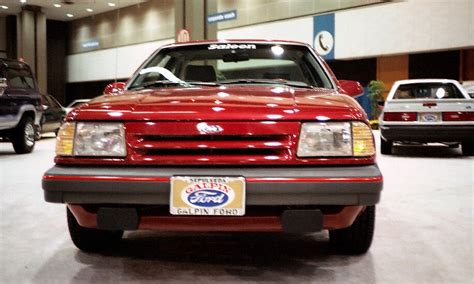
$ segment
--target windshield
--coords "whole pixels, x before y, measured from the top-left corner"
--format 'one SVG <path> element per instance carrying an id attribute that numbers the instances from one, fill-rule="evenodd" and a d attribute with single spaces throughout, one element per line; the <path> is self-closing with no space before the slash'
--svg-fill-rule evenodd
<path id="1" fill-rule="evenodd" d="M 224 44 L 205 44 L 168 48 L 162 50 L 153 57 L 132 79 L 129 88 L 133 89 L 149 87 L 156 87 L 177 86 L 188 87 L 194 85 L 252 84 L 283 84 L 296 87 L 311 88 L 315 87 L 333 89 L 330 79 L 314 56 L 307 47 L 294 45 L 226 43 Z"/>
<path id="2" fill-rule="evenodd" d="M 404 84 L 399 86 L 394 95 L 392 99 L 460 99 L 464 98 L 463 94 L 459 91 L 457 87 L 452 84 L 436 83 L 420 83 L 416 84 Z"/>

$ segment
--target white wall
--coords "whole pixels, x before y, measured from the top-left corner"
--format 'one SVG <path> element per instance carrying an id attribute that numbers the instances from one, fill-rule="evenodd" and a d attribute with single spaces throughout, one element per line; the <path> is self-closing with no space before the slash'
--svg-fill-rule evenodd
<path id="1" fill-rule="evenodd" d="M 410 0 L 402 2 L 394 2 L 339 11 L 335 13 L 335 59 L 345 59 L 365 57 L 373 57 L 385 55 L 470 47 L 474 47 L 474 0 Z M 254 38 L 292 40 L 313 44 L 313 16 L 286 20 L 219 31 L 218 39 L 233 39 Z"/>
<path id="2" fill-rule="evenodd" d="M 313 17 L 302 17 L 304 18 L 299 18 L 279 21 L 236 28 L 218 31 L 218 39 L 270 39 L 289 40 L 310 43 L 312 42 L 313 32 Z"/>
<path id="3" fill-rule="evenodd" d="M 67 78 L 67 82 L 82 82 L 87 81 L 110 80 L 117 78 L 129 78 L 142 62 L 157 49 L 163 45 L 174 42 L 174 39 L 167 39 L 158 41 L 121 47 L 94 51 L 70 55 L 67 58 L 67 67 L 68 73 Z"/>
<path id="4" fill-rule="evenodd" d="M 336 12 L 335 19 L 335 59 L 343 59 L 373 57 L 388 55 L 474 47 L 474 0 L 409 0 L 402 2 L 392 2 L 384 4 L 368 6 Z M 155 50 L 160 46 L 174 41 L 173 38 L 160 41 L 77 54 L 68 56 L 68 82 L 75 82 L 101 80 L 129 77 L 142 62 Z M 313 16 L 304 17 L 230 29 L 218 31 L 218 39 L 274 39 L 299 41 L 313 44 Z"/>
<path id="5" fill-rule="evenodd" d="M 474 46 L 474 0 L 411 0 L 407 2 L 398 2 L 371 6 L 364 8 L 343 11 L 336 13 L 335 22 L 335 34 L 336 38 L 335 55 L 336 59 L 378 56 L 391 54 L 410 53 L 448 49 L 454 49 Z"/>

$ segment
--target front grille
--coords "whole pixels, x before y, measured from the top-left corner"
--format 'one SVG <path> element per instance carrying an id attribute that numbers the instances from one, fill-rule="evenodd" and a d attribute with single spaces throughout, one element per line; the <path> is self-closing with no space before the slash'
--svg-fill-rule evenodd
<path id="1" fill-rule="evenodd" d="M 283 140 L 288 137 L 284 135 L 250 135 L 252 136 L 246 135 L 201 135 L 187 136 L 169 135 L 165 136 L 161 135 L 142 135 L 143 141 L 241 141 L 245 140 L 250 141 L 258 141 L 279 140 Z"/>
<path id="2" fill-rule="evenodd" d="M 176 156 L 180 155 L 189 156 L 215 156 L 213 155 L 222 156 L 238 156 L 242 155 L 257 156 L 274 156 L 281 155 L 284 150 L 264 149 L 147 149 L 142 151 L 143 155 L 160 156 Z"/>
<path id="3" fill-rule="evenodd" d="M 175 123 L 166 123 L 146 124 L 133 123 L 127 124 L 127 141 L 132 160 L 140 160 L 152 162 L 156 164 L 224 164 L 247 163 L 267 163 L 271 161 L 290 161 L 294 156 L 295 143 L 299 129 L 299 123 L 287 122 L 268 124 L 257 122 L 235 123 L 229 122 L 217 123 L 224 129 L 224 133 L 220 135 L 199 134 L 195 123 L 189 122 Z"/>

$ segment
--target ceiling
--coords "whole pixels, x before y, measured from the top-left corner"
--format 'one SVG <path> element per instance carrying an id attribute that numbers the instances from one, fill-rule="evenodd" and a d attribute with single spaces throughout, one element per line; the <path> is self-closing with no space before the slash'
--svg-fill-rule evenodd
<path id="1" fill-rule="evenodd" d="M 98 14 L 145 2 L 148 0 L 25 0 L 21 1 L 26 3 L 26 5 L 40 6 L 48 19 L 64 21 L 69 21 L 94 15 Z M 18 0 L 0 0 L 0 14 L 18 14 L 21 10 L 23 4 Z M 61 7 L 55 7 L 54 4 L 59 4 Z M 3 5 L 9 8 L 8 9 L 4 9 Z M 68 5 L 64 2 L 73 3 Z M 109 6 L 109 2 L 115 4 L 114 7 L 111 3 Z M 67 14 L 73 15 L 68 17 Z"/>

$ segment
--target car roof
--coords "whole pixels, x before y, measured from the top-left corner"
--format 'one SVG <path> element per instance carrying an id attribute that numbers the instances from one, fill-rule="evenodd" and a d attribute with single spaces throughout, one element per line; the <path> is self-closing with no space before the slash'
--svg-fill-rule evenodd
<path id="1" fill-rule="evenodd" d="M 208 44 L 217 44 L 236 43 L 240 43 L 253 44 L 251 43 L 260 44 L 284 44 L 293 45 L 308 46 L 308 44 L 303 42 L 283 40 L 274 40 L 254 39 L 220 39 L 216 40 L 201 40 L 185 42 L 177 43 L 173 43 L 162 46 L 165 47 L 173 47 L 193 45 Z"/>
<path id="2" fill-rule="evenodd" d="M 0 59 L 0 65 L 2 65 L 7 68 L 9 67 L 12 68 L 22 68 L 26 66 L 28 66 L 29 65 L 25 62 L 13 59 L 1 58 Z"/>
<path id="3" fill-rule="evenodd" d="M 400 80 L 395 82 L 395 84 L 410 84 L 427 83 L 459 83 L 458 81 L 450 79 L 410 79 L 408 80 Z"/>

